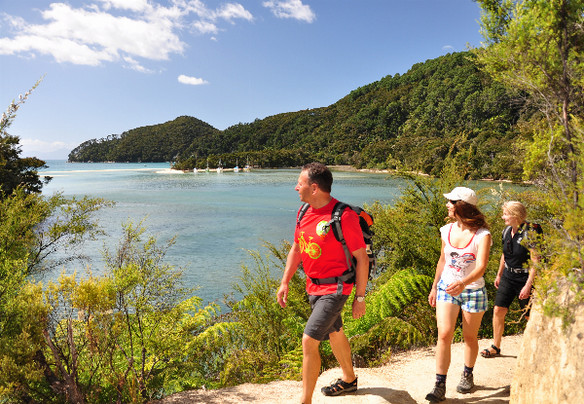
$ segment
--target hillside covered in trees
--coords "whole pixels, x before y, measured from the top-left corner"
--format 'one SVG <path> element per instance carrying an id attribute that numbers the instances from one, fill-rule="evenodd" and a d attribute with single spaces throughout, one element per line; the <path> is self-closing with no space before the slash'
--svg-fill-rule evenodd
<path id="1" fill-rule="evenodd" d="M 328 164 L 347 164 L 362 168 L 398 168 L 436 174 L 440 172 L 445 157 L 452 151 L 462 166 L 466 167 L 467 178 L 519 179 L 522 167 L 517 157 L 522 155 L 518 126 L 526 117 L 524 94 L 510 91 L 480 71 L 471 52 L 450 54 L 415 65 L 405 74 L 385 77 L 378 81 L 357 89 L 330 106 L 279 114 L 249 123 L 240 123 L 221 131 L 195 118 L 183 116 L 163 124 L 138 128 L 102 139 L 84 142 L 70 153 L 69 161 L 173 161 L 176 169 L 204 168 L 207 164 L 214 166 L 221 160 L 225 166 L 234 166 L 238 160 L 262 167 L 296 166 L 311 160 L 318 160 Z"/>

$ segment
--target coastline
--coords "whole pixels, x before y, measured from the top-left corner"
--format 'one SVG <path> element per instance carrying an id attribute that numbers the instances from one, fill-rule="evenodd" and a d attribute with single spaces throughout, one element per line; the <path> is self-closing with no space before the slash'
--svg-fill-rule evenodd
<path id="1" fill-rule="evenodd" d="M 385 169 L 368 169 L 370 168 L 358 169 L 349 165 L 331 165 L 327 166 L 332 170 L 330 171 L 349 172 L 359 172 L 377 174 L 400 175 L 404 173 L 410 175 L 426 177 L 430 177 L 431 175 L 417 171 L 410 171 L 400 172 L 399 170 L 391 169 L 393 170 Z M 506 179 L 499 179 L 483 178 L 475 181 L 493 182 L 498 183 L 504 183 L 522 185 L 533 185 L 533 182 L 524 181 L 518 182 Z"/>

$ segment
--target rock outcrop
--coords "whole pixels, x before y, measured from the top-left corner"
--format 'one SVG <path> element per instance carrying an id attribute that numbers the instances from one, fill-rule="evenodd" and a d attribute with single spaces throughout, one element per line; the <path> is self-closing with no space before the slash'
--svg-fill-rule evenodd
<path id="1" fill-rule="evenodd" d="M 541 304 L 536 304 L 532 311 L 531 317 L 524 333 L 522 346 L 520 350 L 511 388 L 511 404 L 531 404 L 536 403 L 557 404 L 564 403 L 569 404 L 584 403 L 584 303 L 581 298 L 577 301 L 576 294 L 565 284 L 558 300 L 561 307 L 569 307 L 570 319 L 565 325 L 561 317 L 551 317 L 544 315 Z M 582 296 L 583 290 L 578 293 Z"/>

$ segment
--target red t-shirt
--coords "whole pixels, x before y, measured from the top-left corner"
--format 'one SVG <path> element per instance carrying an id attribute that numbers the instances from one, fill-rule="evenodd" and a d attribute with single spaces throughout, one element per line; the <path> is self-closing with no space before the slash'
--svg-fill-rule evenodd
<path id="1" fill-rule="evenodd" d="M 337 284 L 315 285 L 309 278 L 325 278 L 339 276 L 348 269 L 347 259 L 342 244 L 335 237 L 330 226 L 326 233 L 323 226 L 330 221 L 332 212 L 337 200 L 333 198 L 324 208 L 316 209 L 309 207 L 301 220 L 300 227 L 296 226 L 294 239 L 299 245 L 304 270 L 307 276 L 307 293 L 311 295 L 320 295 L 335 294 L 337 290 Z M 350 209 L 345 209 L 341 218 L 342 231 L 350 252 L 355 251 L 365 246 L 357 214 Z M 352 284 L 344 284 L 343 294 L 350 294 L 353 286 Z"/>

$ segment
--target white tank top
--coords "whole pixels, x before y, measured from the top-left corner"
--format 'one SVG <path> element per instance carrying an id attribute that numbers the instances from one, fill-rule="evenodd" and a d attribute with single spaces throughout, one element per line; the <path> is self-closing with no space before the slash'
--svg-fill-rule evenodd
<path id="1" fill-rule="evenodd" d="M 444 242 L 444 247 L 445 263 L 441 278 L 447 285 L 457 281 L 461 281 L 475 269 L 476 265 L 476 258 L 480 241 L 484 237 L 490 233 L 487 229 L 483 228 L 478 229 L 466 246 L 462 248 L 453 247 L 450 243 L 450 234 L 453 224 L 453 222 L 440 228 L 441 237 Z M 484 278 L 482 277 L 471 283 L 466 285 L 466 288 L 475 289 L 483 287 L 485 284 Z"/>

